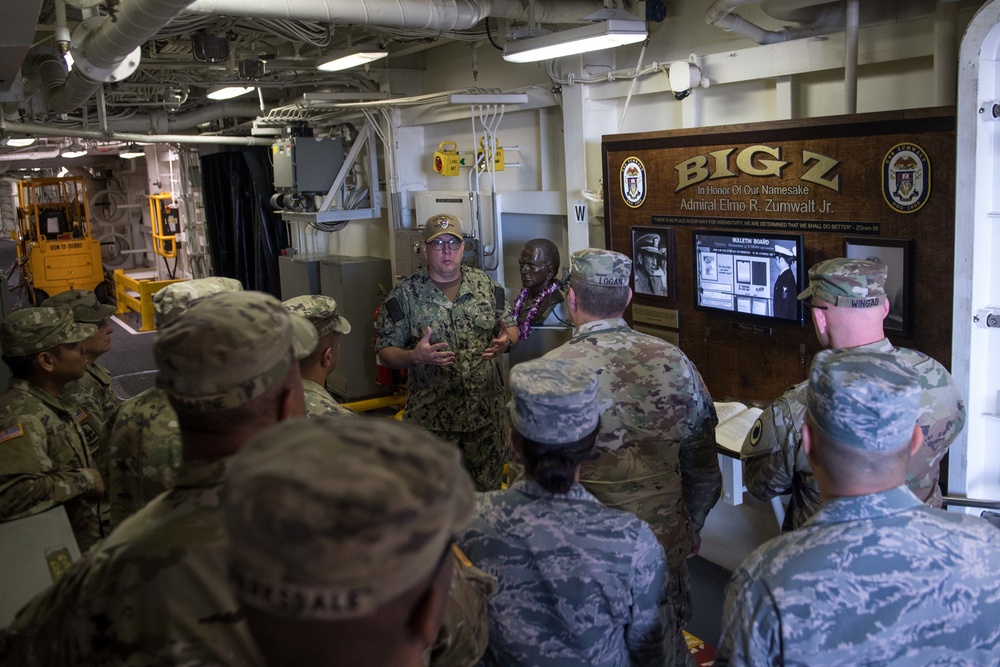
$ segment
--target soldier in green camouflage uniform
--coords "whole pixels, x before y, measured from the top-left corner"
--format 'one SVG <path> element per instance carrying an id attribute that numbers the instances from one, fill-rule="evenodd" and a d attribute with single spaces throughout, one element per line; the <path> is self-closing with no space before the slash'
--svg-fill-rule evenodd
<path id="1" fill-rule="evenodd" d="M 465 464 L 480 491 L 499 489 L 504 459 L 504 388 L 497 359 L 516 343 L 518 334 L 514 321 L 508 315 L 503 288 L 481 270 L 462 266 L 462 242 L 460 221 L 450 215 L 433 216 L 425 226 L 423 247 L 429 267 L 394 286 L 381 307 L 376 325 L 377 337 L 375 348 L 383 365 L 396 369 L 408 369 L 408 389 L 404 417 L 460 447 Z"/>
<path id="2" fill-rule="evenodd" d="M 489 601 L 490 641 L 485 664 L 506 667 L 664 665 L 674 657 L 674 628 L 668 634 L 663 612 L 668 606 L 664 552 L 648 524 L 629 512 L 607 508 L 578 482 L 579 465 L 595 448 L 600 417 L 597 377 L 580 362 L 544 358 L 516 365 L 510 370 L 512 443 L 525 464 L 525 474 L 507 490 L 482 494 L 478 500 L 478 516 L 458 542 L 483 569 L 497 577 L 498 589 Z"/>
<path id="3" fill-rule="evenodd" d="M 154 386 L 127 400 L 119 407 L 110 430 L 108 447 L 109 469 L 108 491 L 112 525 L 116 526 L 162 492 L 172 487 L 181 462 L 180 430 L 175 412 L 162 388 Z M 154 294 L 153 302 L 157 325 L 163 327 L 173 321 L 189 307 L 200 300 L 219 293 L 242 290 L 242 285 L 231 278 L 210 277 L 170 284 Z"/>
<path id="4" fill-rule="evenodd" d="M 96 325 L 99 333 L 82 343 L 83 350 L 89 361 L 85 375 L 80 379 L 69 383 L 59 397 L 67 404 L 81 408 L 86 416 L 81 424 L 98 467 L 105 479 L 108 479 L 108 464 L 107 437 L 113 413 L 121 402 L 112 389 L 110 371 L 96 362 L 99 357 L 111 349 L 113 328 L 107 319 L 115 313 L 115 307 L 100 303 L 94 291 L 68 290 L 44 301 L 42 306 L 69 307 L 72 311 L 76 322 Z"/>
<path id="5" fill-rule="evenodd" d="M 817 264 L 809 270 L 810 285 L 798 296 L 811 306 L 817 334 L 824 347 L 893 353 L 917 369 L 923 390 L 919 423 L 924 432 L 923 447 L 909 460 L 906 483 L 918 498 L 933 506 L 940 506 L 939 469 L 941 460 L 964 426 L 966 418 L 965 404 L 950 374 L 939 362 L 916 350 L 894 347 L 884 335 L 883 320 L 890 310 L 884 287 L 887 271 L 884 265 L 862 260 L 839 258 Z M 784 494 L 791 494 L 782 530 L 798 528 L 818 509 L 820 502 L 818 486 L 801 445 L 801 426 L 804 421 L 807 381 L 789 389 L 760 416 L 743 444 L 742 455 L 746 488 L 753 496 L 765 500 Z"/>
<path id="6" fill-rule="evenodd" d="M 159 371 L 158 381 L 176 410 L 183 443 L 183 461 L 173 489 L 161 495 L 124 522 L 99 548 L 73 566 L 49 591 L 35 598 L 14 620 L 10 638 L 12 664 L 41 665 L 263 665 L 263 660 L 253 641 L 226 576 L 230 550 L 221 504 L 222 482 L 232 455 L 254 434 L 280 420 L 304 414 L 301 384 L 293 352 L 291 316 L 274 297 L 257 292 L 226 292 L 197 303 L 158 332 L 153 351 Z"/>
<path id="7" fill-rule="evenodd" d="M 622 254 L 605 250 L 586 249 L 572 254 L 569 305 L 576 331 L 572 339 L 542 358 L 577 360 L 598 376 L 602 415 L 596 454 L 582 464 L 580 475 L 581 484 L 607 506 L 631 511 L 651 526 L 666 554 L 674 617 L 677 664 L 694 664 L 681 631 L 690 617 L 690 585 L 685 558 L 697 553 L 700 530 L 721 492 L 721 477 L 716 450 L 715 428 L 717 420 L 713 402 L 692 362 L 676 347 L 657 338 L 633 331 L 621 317 L 632 295 L 628 286 L 632 262 Z"/>
<path id="8" fill-rule="evenodd" d="M 917 419 L 924 409 L 922 381 L 907 360 L 894 352 L 846 349 L 821 351 L 814 357 L 805 398 L 807 416 L 801 440 L 825 499 L 819 510 L 801 527 L 764 544 L 742 563 L 727 586 L 721 640 L 715 664 L 720 667 L 875 665 L 882 667 L 911 667 L 946 665 L 976 667 L 1000 664 L 1000 532 L 981 519 L 927 507 L 905 484 L 907 455 L 918 450 L 923 434 Z"/>
<path id="9" fill-rule="evenodd" d="M 340 336 L 351 332 L 351 326 L 347 319 L 338 313 L 336 299 L 323 295 L 307 295 L 290 298 L 284 302 L 285 307 L 290 311 L 306 318 L 314 325 L 319 335 L 319 340 L 315 348 L 299 359 L 304 389 L 307 416 L 335 416 L 355 414 L 352 410 L 343 406 L 331 397 L 325 386 L 326 379 L 336 368 L 340 353 Z"/>
<path id="10" fill-rule="evenodd" d="M 225 487 L 225 514 L 233 545 L 232 578 L 244 607 L 249 625 L 269 665 L 329 665 L 418 667 L 437 635 L 436 613 L 445 605 L 453 562 L 451 543 L 455 532 L 467 524 L 473 513 L 473 486 L 454 447 L 413 426 L 382 419 L 316 417 L 282 423 L 254 437 L 234 459 Z M 480 655 L 474 655 L 454 664 L 472 664 Z"/>
<path id="11" fill-rule="evenodd" d="M 12 373 L 9 387 L 0 398 L 0 521 L 8 521 L 40 513 L 61 504 L 65 507 L 81 552 L 85 552 L 104 536 L 100 498 L 104 491 L 104 482 L 96 466 L 79 423 L 83 418 L 82 411 L 66 404 L 58 398 L 67 383 L 83 376 L 87 362 L 80 343 L 97 333 L 94 325 L 76 323 L 69 308 L 24 308 L 9 314 L 0 327 L 0 341 L 5 361 Z"/>

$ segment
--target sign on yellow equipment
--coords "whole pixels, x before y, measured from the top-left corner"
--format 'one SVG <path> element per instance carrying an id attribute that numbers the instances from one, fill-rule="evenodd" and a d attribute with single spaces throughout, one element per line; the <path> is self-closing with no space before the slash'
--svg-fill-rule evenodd
<path id="1" fill-rule="evenodd" d="M 92 237 L 87 199 L 83 176 L 61 178 L 30 178 L 18 182 L 19 206 L 18 210 L 19 228 L 11 234 L 17 243 L 20 283 L 33 303 L 39 304 L 47 298 L 70 289 L 94 290 L 101 297 L 105 291 L 100 242 Z"/>

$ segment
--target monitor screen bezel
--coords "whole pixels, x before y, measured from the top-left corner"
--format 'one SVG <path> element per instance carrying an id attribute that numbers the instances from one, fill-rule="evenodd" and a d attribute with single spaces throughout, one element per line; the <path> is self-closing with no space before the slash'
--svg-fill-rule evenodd
<path id="1" fill-rule="evenodd" d="M 770 325 L 777 324 L 800 327 L 804 324 L 804 306 L 797 298 L 798 294 L 804 289 L 805 282 L 804 257 L 804 235 L 798 234 L 734 230 L 694 229 L 691 236 L 693 258 L 694 306 L 695 310 L 729 317 L 733 322 L 761 325 Z M 711 306 L 701 305 L 702 281 L 702 268 L 700 264 L 699 241 L 706 237 L 743 238 L 765 239 L 771 242 L 780 242 L 795 243 L 796 271 L 796 315 L 794 319 L 784 318 L 773 315 L 763 315 L 737 311 L 734 305 L 732 310 Z M 773 290 L 776 277 L 771 282 L 769 288 Z"/>

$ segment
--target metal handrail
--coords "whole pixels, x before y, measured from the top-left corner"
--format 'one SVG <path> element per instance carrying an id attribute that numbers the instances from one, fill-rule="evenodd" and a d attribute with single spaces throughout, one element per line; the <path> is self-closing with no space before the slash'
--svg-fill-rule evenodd
<path id="1" fill-rule="evenodd" d="M 942 504 L 948 506 L 948 505 L 987 509 L 1000 511 L 1000 501 L 994 500 L 988 500 L 949 496 L 942 497 Z"/>

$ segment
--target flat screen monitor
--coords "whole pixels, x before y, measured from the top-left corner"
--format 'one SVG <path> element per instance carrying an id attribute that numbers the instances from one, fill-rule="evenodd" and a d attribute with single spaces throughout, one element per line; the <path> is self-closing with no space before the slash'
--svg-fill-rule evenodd
<path id="1" fill-rule="evenodd" d="M 696 309 L 733 313 L 735 319 L 758 323 L 777 322 L 802 325 L 802 305 L 796 298 L 803 288 L 803 240 L 801 235 L 792 235 L 750 232 L 695 231 L 693 235 L 695 263 Z"/>

